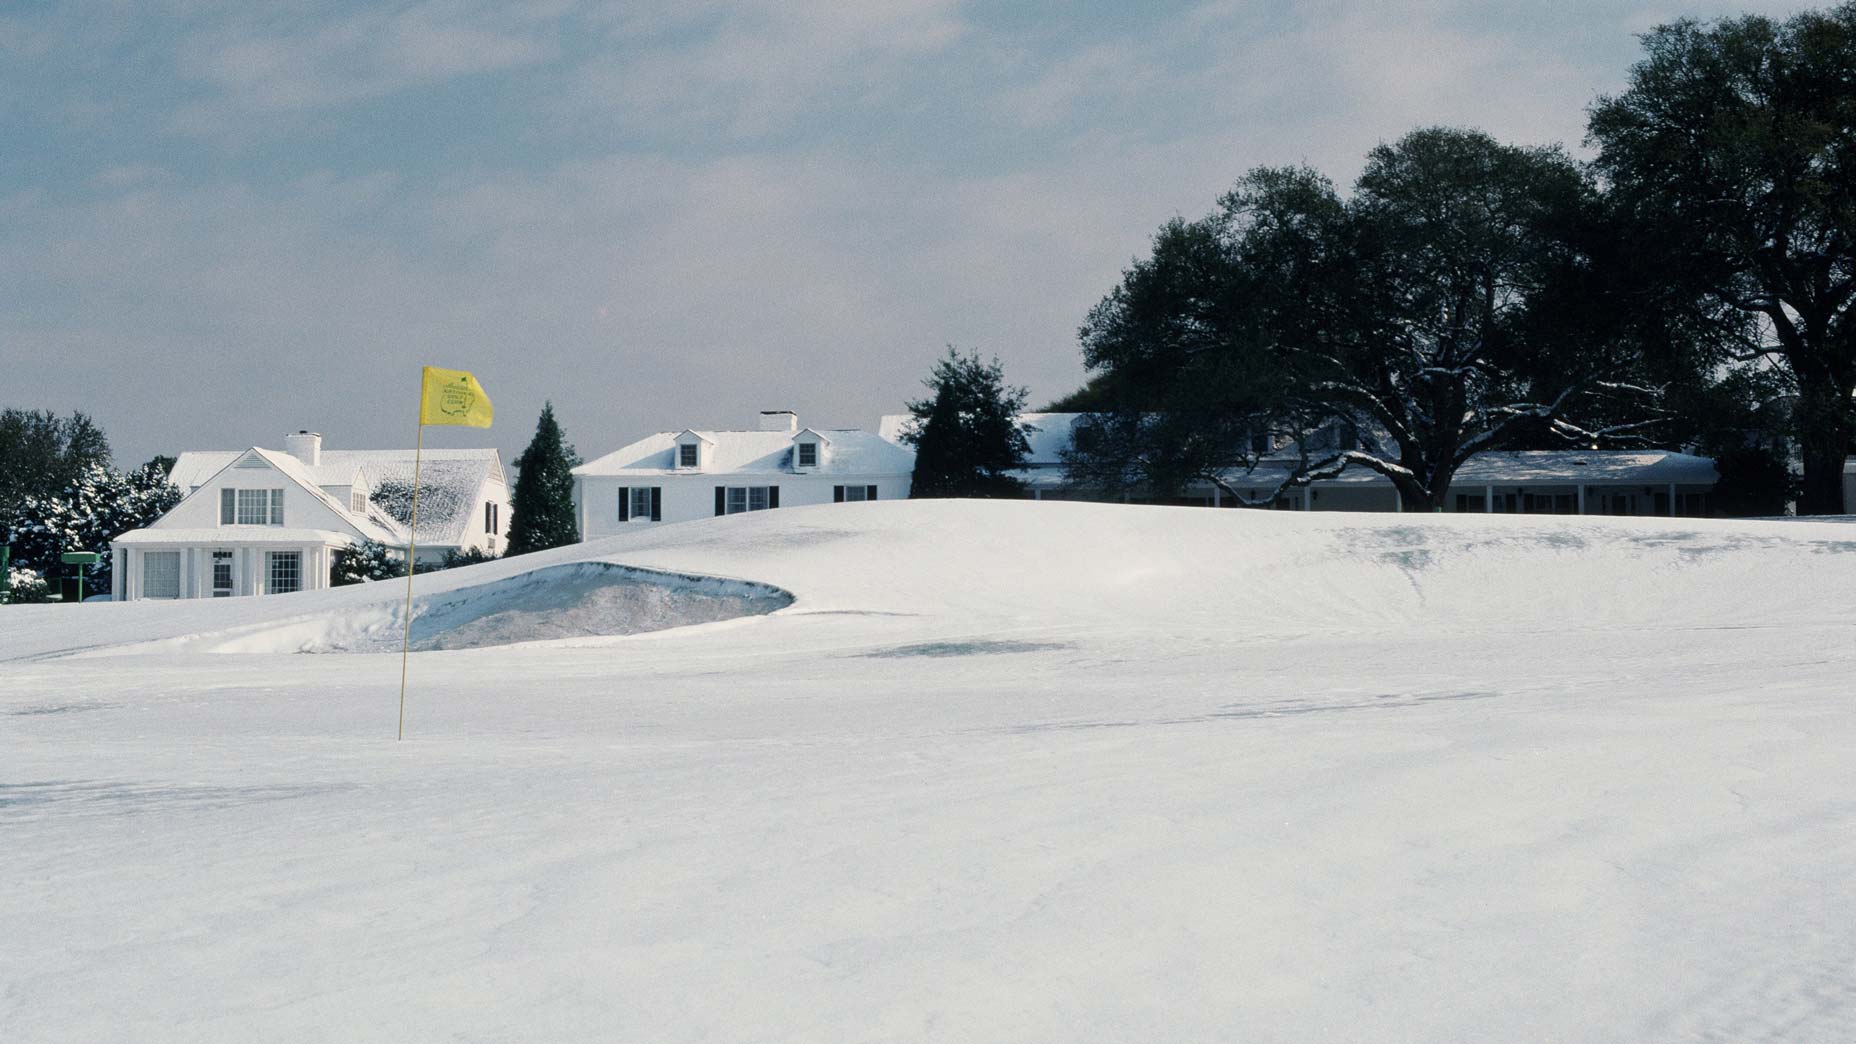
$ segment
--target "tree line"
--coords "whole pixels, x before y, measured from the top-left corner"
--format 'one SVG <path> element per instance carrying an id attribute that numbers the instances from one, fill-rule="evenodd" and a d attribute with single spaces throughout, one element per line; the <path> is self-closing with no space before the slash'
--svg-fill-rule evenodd
<path id="1" fill-rule="evenodd" d="M 1842 511 L 1842 473 L 1856 427 L 1856 1 L 1778 21 L 1762 17 L 1677 21 L 1649 32 L 1623 92 L 1597 99 L 1588 110 L 1589 164 L 1556 147 L 1511 146 L 1476 130 L 1426 126 L 1372 150 L 1349 193 L 1309 167 L 1260 167 L 1243 176 L 1206 217 L 1168 222 L 1079 329 L 1089 383 L 1051 408 L 1084 412 L 1068 462 L 1071 480 L 1107 491 L 1143 488 L 1159 495 L 1254 468 L 1264 454 L 1290 457 L 1282 490 L 1361 467 L 1386 477 L 1411 507 L 1439 507 L 1457 469 L 1475 454 L 1500 449 L 1698 445 L 1734 468 L 1783 477 L 1784 441 L 1796 442 L 1802 465 L 1801 514 Z"/>

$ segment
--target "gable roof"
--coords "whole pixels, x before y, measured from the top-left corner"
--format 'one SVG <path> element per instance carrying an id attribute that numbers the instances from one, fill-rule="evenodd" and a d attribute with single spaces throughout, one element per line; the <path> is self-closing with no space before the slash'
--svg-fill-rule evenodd
<path id="1" fill-rule="evenodd" d="M 780 431 L 714 431 L 692 432 L 713 443 L 711 460 L 700 472 L 673 467 L 674 445 L 683 432 L 658 432 L 573 469 L 576 476 L 659 475 L 794 474 L 790 463 L 796 432 Z M 914 452 L 871 432 L 855 429 L 833 429 L 828 433 L 807 429 L 830 443 L 832 450 L 818 469 L 807 469 L 807 474 L 883 475 L 908 475 L 914 467 Z"/>
<path id="2" fill-rule="evenodd" d="M 205 492 L 207 486 L 223 472 L 238 468 L 247 461 L 258 461 L 296 485 L 330 512 L 357 537 L 390 545 L 403 545 L 405 541 L 404 528 L 382 512 L 372 508 L 365 514 L 357 514 L 346 504 L 324 491 L 316 481 L 315 471 L 290 454 L 251 446 L 248 450 L 213 455 L 215 460 L 223 459 L 221 466 L 184 487 L 183 503 Z M 145 528 L 159 531 L 172 514 L 171 510 Z M 190 466 L 197 468 L 204 466 L 198 460 Z"/>
<path id="3" fill-rule="evenodd" d="M 424 449 L 420 470 L 420 496 L 417 541 L 422 546 L 448 546 L 461 544 L 476 515 L 475 494 L 485 481 L 508 484 L 497 449 Z M 268 456 L 286 458 L 317 486 L 351 486 L 358 479 L 373 493 L 387 492 L 383 505 L 370 502 L 368 517 L 398 533 L 392 542 L 404 544 L 411 498 L 391 496 L 391 487 L 411 488 L 416 451 L 407 450 L 322 450 L 319 465 L 311 466 L 282 451 L 264 451 Z M 190 451 L 180 454 L 168 477 L 185 492 L 190 492 L 247 451 Z"/>

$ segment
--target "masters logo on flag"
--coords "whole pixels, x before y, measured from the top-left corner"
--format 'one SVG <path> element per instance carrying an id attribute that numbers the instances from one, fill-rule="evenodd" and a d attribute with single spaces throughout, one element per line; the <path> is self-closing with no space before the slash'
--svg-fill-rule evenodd
<path id="1" fill-rule="evenodd" d="M 458 425 L 488 428 L 492 424 L 493 408 L 487 395 L 471 373 L 428 366 L 423 368 L 421 408 L 421 425 Z"/>

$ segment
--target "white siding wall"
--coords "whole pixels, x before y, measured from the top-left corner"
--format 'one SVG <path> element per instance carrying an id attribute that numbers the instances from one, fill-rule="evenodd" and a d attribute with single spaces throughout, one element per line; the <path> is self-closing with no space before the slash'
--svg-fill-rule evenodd
<path id="1" fill-rule="evenodd" d="M 714 517 L 715 486 L 779 486 L 780 510 L 810 505 L 834 503 L 834 487 L 840 485 L 878 486 L 878 500 L 907 499 L 910 476 L 853 476 L 824 474 L 732 475 L 696 474 L 627 477 L 581 476 L 576 484 L 577 512 L 582 524 L 582 540 L 591 540 L 646 528 L 653 524 L 647 519 L 618 522 L 618 490 L 636 485 L 662 488 L 661 524 Z"/>

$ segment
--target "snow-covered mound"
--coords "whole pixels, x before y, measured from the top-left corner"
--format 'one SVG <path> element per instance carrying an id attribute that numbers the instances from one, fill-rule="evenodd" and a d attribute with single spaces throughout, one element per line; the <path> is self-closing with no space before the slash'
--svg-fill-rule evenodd
<path id="1" fill-rule="evenodd" d="M 1144 1041 L 1772 1041 L 1843 1044 L 1856 1039 L 1856 801 L 1856 525 L 1812 522 L 1311 514 L 1074 504 L 943 502 L 844 505 L 702 520 L 421 578 L 401 744 L 397 655 L 295 656 L 301 648 L 392 649 L 403 585 L 380 584 L 271 599 L 0 608 L 0 1040 Z M 710 610 L 747 615 L 632 634 L 613 621 L 684 624 Z"/>
<path id="2" fill-rule="evenodd" d="M 987 632 L 996 620 L 1015 630 L 1111 625 L 1201 634 L 1238 642 L 1285 636 L 1422 631 L 1528 631 L 1607 626 L 1713 626 L 1780 618 L 1812 603 L 1848 605 L 1856 562 L 1856 529 L 1843 524 L 1521 516 L 1307 514 L 1059 503 L 915 502 L 761 513 L 677 525 L 416 579 L 414 647 L 440 649 L 648 631 L 775 611 L 798 597 L 805 612 L 904 614 L 959 635 Z M 142 650 L 150 640 L 217 652 L 397 651 L 404 586 L 393 582 L 274 598 L 9 609 L 5 622 L 14 630 L 0 658 Z"/>

